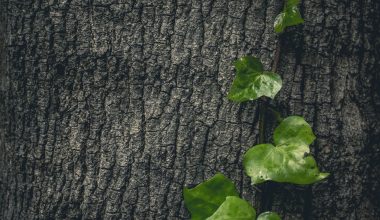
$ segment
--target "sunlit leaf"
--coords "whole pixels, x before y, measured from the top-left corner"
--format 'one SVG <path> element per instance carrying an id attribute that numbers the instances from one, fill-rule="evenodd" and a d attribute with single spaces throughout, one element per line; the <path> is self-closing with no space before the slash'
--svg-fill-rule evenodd
<path id="1" fill-rule="evenodd" d="M 263 96 L 265 96 L 273 99 L 278 92 L 282 86 L 282 82 L 281 78 L 278 74 L 271 72 L 264 71 L 261 62 L 256 58 L 251 56 L 247 56 L 241 58 L 234 63 L 237 73 L 230 90 L 228 96 L 230 100 L 238 102 L 242 102 L 257 99 Z"/>
<path id="2" fill-rule="evenodd" d="M 251 177 L 252 184 L 258 184 L 269 180 L 279 182 L 285 182 L 299 184 L 310 184 L 326 178 L 329 174 L 320 172 L 315 160 L 310 154 L 309 144 L 311 144 L 315 138 L 311 128 L 307 122 L 302 117 L 296 116 L 291 116 L 286 118 L 285 118 L 275 130 L 274 135 L 274 140 L 276 147 L 271 144 L 263 144 L 257 145 L 251 148 L 245 153 L 243 163 L 247 175 Z"/>
<path id="3" fill-rule="evenodd" d="M 208 180 L 191 189 L 185 188 L 184 191 L 184 196 L 185 204 L 187 208 L 190 212 L 193 220 L 203 220 L 212 215 L 219 207 L 225 200 L 227 196 L 238 196 L 238 192 L 237 192 L 233 182 L 222 174 L 216 174 L 215 176 Z"/>
<path id="4" fill-rule="evenodd" d="M 283 145 L 276 147 L 270 144 L 261 144 L 253 147 L 247 151 L 244 157 L 244 165 L 247 175 L 250 176 L 253 184 L 258 184 L 270 180 L 278 182 L 285 182 L 299 184 L 310 184 L 323 179 L 329 174 L 320 172 L 314 159 L 312 156 L 306 156 L 309 152 L 309 147 L 305 145 Z"/>
<path id="5" fill-rule="evenodd" d="M 217 210 L 211 217 L 207 218 L 207 220 L 252 220 L 256 218 L 256 212 L 255 210 L 249 203 L 242 199 L 238 197 L 232 196 L 228 196 L 225 201 Z"/>
<path id="6" fill-rule="evenodd" d="M 258 216 L 257 220 L 281 220 L 280 216 L 276 213 L 274 212 L 266 212 L 262 213 Z"/>
<path id="7" fill-rule="evenodd" d="M 301 15 L 298 7 L 299 1 L 300 0 L 288 0 L 285 6 L 283 11 L 275 18 L 274 27 L 276 33 L 280 33 L 283 32 L 286 27 L 297 25 L 303 23 L 304 21 Z"/>
<path id="8" fill-rule="evenodd" d="M 311 127 L 302 117 L 298 116 L 289 116 L 283 120 L 275 130 L 274 133 L 274 141 L 275 145 L 288 144 L 310 145 L 315 139 L 316 138 L 313 132 Z"/>

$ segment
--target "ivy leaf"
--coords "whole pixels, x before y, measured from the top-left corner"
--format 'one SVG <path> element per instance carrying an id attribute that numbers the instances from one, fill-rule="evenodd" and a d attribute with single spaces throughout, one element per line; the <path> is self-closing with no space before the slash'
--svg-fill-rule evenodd
<path id="1" fill-rule="evenodd" d="M 187 208 L 190 212 L 193 220 L 203 220 L 212 215 L 219 207 L 225 200 L 227 196 L 238 196 L 238 193 L 233 182 L 222 174 L 218 173 L 215 176 L 208 180 L 191 189 L 185 188 L 184 191 L 184 198 L 185 204 Z"/>
<path id="2" fill-rule="evenodd" d="M 268 211 L 268 212 L 261 213 L 258 217 L 257 220 L 281 220 L 280 216 L 277 213 Z"/>
<path id="3" fill-rule="evenodd" d="M 255 146 L 248 150 L 244 156 L 243 164 L 247 175 L 251 177 L 252 184 L 258 184 L 270 180 L 278 182 L 285 182 L 299 184 L 310 184 L 323 179 L 330 175 L 327 173 L 321 173 L 318 168 L 316 162 L 312 156 L 307 156 L 310 151 L 308 145 L 302 145 L 288 144 L 275 147 L 271 144 L 261 144 Z"/>
<path id="4" fill-rule="evenodd" d="M 252 220 L 256 218 L 256 212 L 254 208 L 246 201 L 238 197 L 232 196 L 228 196 L 225 201 L 217 210 L 211 217 L 207 218 L 207 220 Z"/>
<path id="5" fill-rule="evenodd" d="M 238 73 L 246 73 L 255 72 L 259 73 L 263 71 L 263 66 L 259 59 L 255 57 L 251 56 L 246 56 L 242 57 L 233 63 L 236 69 Z"/>
<path id="6" fill-rule="evenodd" d="M 258 184 L 270 180 L 278 182 L 285 182 L 299 184 L 310 184 L 328 177 L 329 173 L 322 173 L 320 172 L 315 160 L 309 153 L 310 153 L 309 145 L 315 140 L 315 137 L 310 126 L 302 117 L 296 116 L 290 116 L 281 121 L 281 122 L 274 132 L 274 141 L 276 147 L 271 144 L 262 144 L 254 146 L 245 153 L 243 163 L 247 175 L 251 177 L 252 184 Z"/>
<path id="7" fill-rule="evenodd" d="M 241 102 L 258 99 L 263 96 L 269 97 L 273 99 L 278 92 L 282 86 L 282 82 L 281 78 L 278 74 L 271 72 L 263 71 L 263 67 L 261 62 L 256 58 L 251 56 L 247 56 L 241 58 L 234 63 L 237 73 L 231 88 L 229 92 L 228 97 L 231 101 Z"/>
<path id="8" fill-rule="evenodd" d="M 285 6 L 283 11 L 275 18 L 274 27 L 276 33 L 280 33 L 283 32 L 286 27 L 297 25 L 303 23 L 304 21 L 301 15 L 299 10 L 298 5 L 301 2 L 298 0 L 288 0 Z"/>
<path id="9" fill-rule="evenodd" d="M 287 144 L 310 145 L 315 139 L 316 138 L 313 132 L 311 127 L 302 117 L 298 116 L 289 116 L 281 122 L 277 128 L 275 129 L 273 139 L 274 137 L 274 142 L 276 145 Z"/>

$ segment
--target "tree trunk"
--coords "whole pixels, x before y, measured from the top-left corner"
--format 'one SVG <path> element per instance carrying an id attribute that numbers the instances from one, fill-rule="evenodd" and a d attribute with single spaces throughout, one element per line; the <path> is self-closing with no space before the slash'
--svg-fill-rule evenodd
<path id="1" fill-rule="evenodd" d="M 150 0 L 70 0 L 30 1 L 0 0 L 0 219 L 188 219 L 190 214 L 185 210 L 182 194 L 183 187 L 199 183 L 221 171 L 234 181 L 243 198 L 249 201 L 260 212 L 267 210 L 277 211 L 284 219 L 380 219 L 380 110 L 380 30 L 380 2 L 376 0 L 304 0 L 300 8 L 306 23 L 288 29 L 280 38 L 274 33 L 273 22 L 284 2 L 275 0 L 191 0 L 156 1 Z M 271 68 L 275 52 L 281 48 L 278 70 L 283 79 L 283 88 L 271 104 L 279 108 L 283 115 L 302 115 L 313 125 L 317 138 L 311 149 L 321 169 L 332 174 L 326 181 L 309 186 L 268 183 L 259 186 L 260 191 L 252 187 L 242 168 L 242 157 L 245 151 L 258 142 L 258 119 L 257 102 L 238 104 L 227 100 L 226 95 L 234 76 L 232 62 L 240 56 L 250 54 L 260 57 L 267 69 Z M 266 138 L 269 143 L 275 122 L 268 112 L 267 119 Z"/>

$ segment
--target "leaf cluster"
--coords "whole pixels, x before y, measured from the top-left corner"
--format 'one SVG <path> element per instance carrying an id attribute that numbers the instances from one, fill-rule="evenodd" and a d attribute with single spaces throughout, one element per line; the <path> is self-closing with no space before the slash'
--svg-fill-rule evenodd
<path id="1" fill-rule="evenodd" d="M 192 216 L 191 220 L 231 220 L 235 219 L 244 220 L 256 220 L 256 210 L 246 201 L 240 198 L 235 186 L 231 180 L 227 178 L 222 174 L 218 172 L 215 176 L 191 189 L 185 188 L 184 193 L 185 204 Z M 258 217 L 257 219 L 266 220 L 275 220 L 280 219 L 277 214 L 270 212 L 265 212 Z"/>
<path id="2" fill-rule="evenodd" d="M 310 153 L 310 146 L 316 138 L 310 125 L 300 116 L 291 116 L 284 119 L 279 115 L 275 115 L 281 121 L 274 131 L 273 138 L 273 144 L 267 143 L 255 145 L 246 152 L 243 159 L 243 165 L 246 173 L 251 179 L 252 184 L 258 184 L 268 181 L 284 182 L 296 184 L 311 184 L 326 178 L 329 174 L 320 171 L 314 158 Z M 256 210 L 246 201 L 240 197 L 233 182 L 222 174 L 219 173 L 210 179 L 191 189 L 185 188 L 183 193 L 186 207 L 190 212 L 193 220 L 252 220 L 256 219 Z M 236 102 L 242 102 L 259 99 L 261 97 L 267 97 L 273 99 L 280 90 L 282 86 L 282 81 L 280 76 L 276 73 L 264 70 L 263 65 L 258 58 L 251 56 L 245 56 L 234 62 L 236 70 L 236 75 L 228 95 L 229 99 Z M 283 11 L 276 17 L 274 26 L 275 32 L 280 33 L 287 27 L 303 23 L 304 22 L 298 7 L 300 0 L 288 0 L 285 5 Z M 257 220 L 280 220 L 280 217 L 275 212 L 263 212 L 257 218 Z"/>

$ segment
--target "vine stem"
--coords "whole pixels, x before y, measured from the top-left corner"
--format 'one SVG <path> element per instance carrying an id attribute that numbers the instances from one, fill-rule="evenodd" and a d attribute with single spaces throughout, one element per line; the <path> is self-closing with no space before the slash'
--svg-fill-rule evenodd
<path id="1" fill-rule="evenodd" d="M 274 60 L 272 66 L 272 72 L 277 72 L 277 69 L 280 57 L 281 47 L 281 35 L 279 35 L 278 38 L 275 51 Z"/>
<path id="2" fill-rule="evenodd" d="M 265 143 L 265 115 L 267 108 L 267 98 L 266 100 L 264 96 L 259 102 L 259 144 Z M 276 73 L 278 65 L 280 57 L 281 47 L 281 35 L 279 35 L 278 38 L 277 42 L 274 56 L 274 60 L 272 64 L 272 68 L 271 71 Z"/>
<path id="3" fill-rule="evenodd" d="M 278 123 L 280 123 L 283 119 L 280 113 L 281 112 L 279 112 L 271 107 L 266 108 L 271 112 L 272 112 L 272 113 L 275 117 Z"/>
<path id="4" fill-rule="evenodd" d="M 265 114 L 268 107 L 267 108 L 267 103 L 266 99 L 264 99 L 259 102 L 259 144 L 265 143 Z M 269 182 L 269 183 L 265 185 L 262 191 L 262 196 L 261 211 L 269 210 L 273 201 L 273 190 L 269 190 L 273 187 L 272 183 Z M 277 40 L 274 57 L 271 70 L 273 72 L 277 72 L 277 70 L 280 58 L 281 48 L 281 35 L 279 35 Z M 275 115 L 277 120 L 282 120 L 280 115 L 277 111 L 273 111 L 273 109 L 269 108 Z M 285 0 L 284 4 L 285 6 L 286 1 L 287 0 Z"/>
<path id="5" fill-rule="evenodd" d="M 261 99 L 259 102 L 259 144 L 265 143 L 265 119 L 266 103 L 264 99 L 264 97 L 262 101 Z"/>

